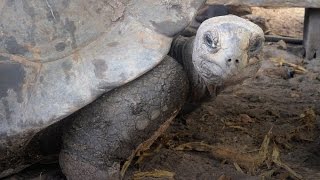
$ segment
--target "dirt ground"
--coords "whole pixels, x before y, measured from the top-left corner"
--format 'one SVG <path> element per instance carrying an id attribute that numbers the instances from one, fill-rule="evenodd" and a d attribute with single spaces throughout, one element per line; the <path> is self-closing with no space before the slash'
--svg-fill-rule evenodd
<path id="1" fill-rule="evenodd" d="M 302 8 L 289 8 L 269 9 L 256 7 L 252 7 L 252 14 L 258 16 L 262 17 L 266 20 L 271 32 L 269 33 L 272 34 L 295 37 L 302 38 L 303 36 L 303 29 L 304 9 Z"/>
<path id="2" fill-rule="evenodd" d="M 183 180 L 204 179 L 217 179 L 221 180 L 236 179 L 320 179 L 320 134 L 319 130 L 320 116 L 320 60 L 304 61 L 302 57 L 303 51 L 301 46 L 284 46 L 277 43 L 266 43 L 264 50 L 265 51 L 264 62 L 262 67 L 255 78 L 249 79 L 240 85 L 228 88 L 215 99 L 203 104 L 200 108 L 188 115 L 176 119 L 168 131 L 154 145 L 153 149 L 139 156 L 128 174 L 127 179 L 179 179 Z M 292 9 L 275 9 L 253 8 L 253 14 L 265 18 L 272 34 L 291 36 L 301 38 L 303 31 L 303 20 L 304 10 L 296 8 Z"/>
<path id="3" fill-rule="evenodd" d="M 241 85 L 227 89 L 213 101 L 204 104 L 197 110 L 186 116 L 177 118 L 169 129 L 154 146 L 153 150 L 144 154 L 137 162 L 135 172 L 137 178 L 140 172 L 159 170 L 165 170 L 174 174 L 174 179 L 251 179 L 259 179 L 263 177 L 267 179 L 320 179 L 320 140 L 318 127 L 320 120 L 320 61 L 316 60 L 305 62 L 300 58 L 278 49 L 277 44 L 265 46 L 266 61 L 255 79 L 249 79 Z M 306 68 L 307 72 L 303 74 L 290 74 L 295 69 L 284 66 L 278 67 L 270 60 L 284 60 Z M 246 175 L 256 176 L 251 177 Z"/>
<path id="4" fill-rule="evenodd" d="M 205 103 L 195 111 L 187 115 L 177 117 L 168 131 L 157 140 L 149 151 L 136 158 L 127 172 L 125 179 L 171 179 L 192 180 L 197 179 L 201 180 L 212 179 L 226 180 L 267 179 L 320 179 L 320 133 L 319 129 L 320 121 L 320 60 L 305 61 L 302 57 L 303 51 L 301 46 L 281 45 L 277 43 L 266 43 L 264 50 L 264 63 L 255 78 L 246 80 L 243 84 L 228 88 L 220 94 L 217 98 Z M 297 37 L 302 37 L 303 9 L 273 9 L 253 8 L 253 13 L 265 18 L 272 34 L 285 35 Z M 57 165 L 51 165 L 46 168 L 40 167 L 42 174 L 35 179 L 64 179 Z M 20 179 L 17 175 L 10 179 Z"/>

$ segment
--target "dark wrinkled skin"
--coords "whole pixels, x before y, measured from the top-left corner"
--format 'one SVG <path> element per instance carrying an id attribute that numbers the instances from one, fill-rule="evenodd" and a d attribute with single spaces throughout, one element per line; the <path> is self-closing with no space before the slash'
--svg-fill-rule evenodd
<path id="1" fill-rule="evenodd" d="M 145 141 L 166 121 L 176 114 L 180 109 L 186 100 L 188 91 L 188 83 L 186 75 L 179 63 L 167 56 L 160 65 L 136 80 L 111 92 L 104 95 L 88 106 L 78 112 L 71 125 L 66 128 L 63 138 L 63 148 L 60 154 L 60 164 L 65 175 L 70 179 L 119 179 L 120 163 L 125 161 L 137 147 L 141 143 Z"/>

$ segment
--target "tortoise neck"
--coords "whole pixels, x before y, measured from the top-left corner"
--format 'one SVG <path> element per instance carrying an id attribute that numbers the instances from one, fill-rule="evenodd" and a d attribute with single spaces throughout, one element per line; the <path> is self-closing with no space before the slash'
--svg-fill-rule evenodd
<path id="1" fill-rule="evenodd" d="M 169 55 L 178 61 L 183 67 L 187 75 L 189 81 L 190 87 L 190 96 L 189 101 L 194 102 L 198 102 L 202 101 L 204 97 L 208 97 L 208 90 L 204 81 L 197 71 L 192 61 L 193 46 L 194 42 L 194 37 L 189 37 L 177 36 L 179 37 L 175 38 L 172 44 L 171 49 Z"/>
<path id="2" fill-rule="evenodd" d="M 184 66 L 183 60 L 185 57 L 185 53 L 186 53 L 185 49 L 188 44 L 190 40 L 191 39 L 183 36 L 178 36 L 173 40 L 169 54 L 172 57 L 177 61 L 183 66 Z M 192 53 L 191 54 L 192 56 Z"/>

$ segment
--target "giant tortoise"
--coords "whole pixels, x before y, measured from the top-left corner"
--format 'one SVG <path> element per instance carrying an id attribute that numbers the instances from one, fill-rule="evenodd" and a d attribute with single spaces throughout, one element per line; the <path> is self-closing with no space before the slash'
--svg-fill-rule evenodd
<path id="1" fill-rule="evenodd" d="M 162 0 L 158 1 L 142 0 L 28 0 L 9 0 L 0 2 L 0 158 L 0 178 L 22 170 L 30 164 L 15 158 L 27 149 L 34 137 L 42 130 L 79 110 L 75 115 L 68 117 L 69 121 L 63 128 L 63 146 L 60 152 L 59 161 L 64 174 L 70 179 L 119 179 L 124 161 L 133 157 L 135 153 L 147 148 L 165 129 L 188 99 L 189 103 L 198 102 L 209 95 L 214 96 L 224 87 L 238 82 L 254 74 L 258 69 L 260 60 L 259 56 L 264 38 L 262 30 L 256 25 L 248 21 L 232 15 L 213 18 L 202 23 L 195 37 L 185 38 L 178 35 L 190 22 L 203 0 Z M 167 55 L 171 47 L 170 56 Z"/>

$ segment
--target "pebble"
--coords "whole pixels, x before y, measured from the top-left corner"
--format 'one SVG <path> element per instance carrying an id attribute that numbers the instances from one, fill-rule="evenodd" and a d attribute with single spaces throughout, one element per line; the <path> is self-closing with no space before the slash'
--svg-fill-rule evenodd
<path id="1" fill-rule="evenodd" d="M 277 42 L 277 48 L 279 49 L 286 50 L 287 49 L 287 45 L 285 41 L 281 40 Z"/>

